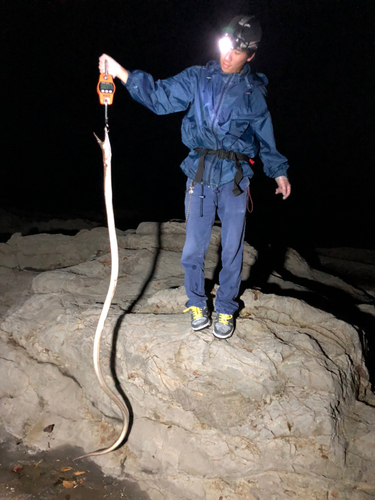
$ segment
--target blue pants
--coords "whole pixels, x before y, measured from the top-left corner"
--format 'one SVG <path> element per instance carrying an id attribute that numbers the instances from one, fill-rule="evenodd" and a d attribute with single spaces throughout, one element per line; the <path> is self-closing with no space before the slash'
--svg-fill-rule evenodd
<path id="1" fill-rule="evenodd" d="M 217 291 L 215 305 L 216 312 L 231 315 L 239 308 L 236 300 L 241 282 L 243 249 L 245 226 L 247 188 L 249 184 L 249 178 L 243 178 L 240 184 L 243 193 L 236 198 L 232 192 L 233 182 L 228 183 L 219 187 L 203 187 L 203 197 L 202 199 L 202 185 L 196 185 L 192 195 L 188 192 L 191 182 L 189 178 L 187 182 L 187 192 L 185 198 L 185 214 L 188 218 L 186 226 L 186 239 L 182 256 L 181 263 L 185 271 L 185 288 L 188 299 L 186 306 L 203 308 L 206 304 L 204 266 L 205 257 L 209 245 L 212 227 L 215 221 L 216 211 L 222 224 L 221 233 L 222 254 L 221 256 L 222 268 L 219 275 L 219 287 Z"/>

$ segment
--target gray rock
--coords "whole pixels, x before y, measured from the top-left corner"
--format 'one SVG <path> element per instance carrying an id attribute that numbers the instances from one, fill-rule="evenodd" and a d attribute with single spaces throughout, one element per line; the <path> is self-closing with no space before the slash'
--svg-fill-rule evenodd
<path id="1" fill-rule="evenodd" d="M 84 218 L 64 219 L 53 216 L 47 217 L 45 213 L 41 214 L 35 213 L 32 214 L 29 212 L 21 214 L 16 214 L 0 208 L 0 233 L 7 234 L 21 233 L 25 235 L 30 233 L 31 231 L 41 233 L 41 232 L 72 231 L 78 231 L 84 229 L 90 229 L 102 225 L 97 222 Z"/>
<path id="2" fill-rule="evenodd" d="M 9 309 L 19 303 L 22 303 L 29 295 L 31 291 L 31 285 L 34 277 L 38 275 L 38 273 L 30 271 L 21 271 L 0 266 L 0 317 L 6 313 Z"/>
<path id="3" fill-rule="evenodd" d="M 320 263 L 326 272 L 340 276 L 349 281 L 355 283 L 362 288 L 368 293 L 375 297 L 375 250 L 351 248 L 331 248 L 327 249 L 317 249 Z"/>
<path id="4" fill-rule="evenodd" d="M 186 300 L 180 258 L 184 227 L 178 223 L 164 223 L 160 239 L 157 225 L 145 222 L 137 230 L 120 235 L 120 270 L 117 290 L 104 329 L 101 347 L 101 360 L 106 381 L 114 389 L 113 370 L 132 407 L 134 420 L 127 444 L 113 453 L 93 459 L 109 474 L 131 476 L 154 500 L 257 500 L 274 499 L 335 500 L 339 499 L 368 500 L 375 496 L 375 411 L 357 328 L 295 298 L 262 293 L 258 290 L 246 290 L 242 297 L 244 306 L 238 319 L 235 335 L 227 341 L 216 341 L 209 329 L 198 332 L 191 331 L 189 316 L 181 314 Z M 77 240 L 46 236 L 27 251 L 24 242 L 13 241 L 17 262 L 41 256 L 46 248 L 61 248 L 59 259 L 45 258 L 46 266 L 74 261 L 70 266 L 28 275 L 18 286 L 26 288 L 18 298 L 2 289 L 4 313 L 0 325 L 1 350 L 0 369 L 0 415 L 4 428 L 32 447 L 46 450 L 64 444 L 78 445 L 88 451 L 111 445 L 121 430 L 120 412 L 98 386 L 92 364 L 92 341 L 109 281 L 110 256 L 106 251 L 104 232 L 94 229 Z M 329 276 L 311 269 L 294 251 L 290 251 L 287 264 L 289 271 L 312 282 L 329 283 Z M 207 271 L 212 272 L 216 264 L 219 236 L 215 227 Z M 19 279 L 18 269 L 2 268 L 6 280 Z M 248 245 L 245 250 L 247 262 L 254 262 L 257 254 Z M 360 299 L 361 292 L 343 284 L 345 292 Z M 50 423 L 56 425 L 50 434 L 43 431 Z M 341 281 L 333 283 L 340 290 Z M 362 304 L 366 311 L 373 306 Z"/>
<path id="5" fill-rule="evenodd" d="M 71 236 L 60 234 L 53 235 L 45 234 L 38 234 L 24 237 L 19 233 L 14 233 L 7 243 L 0 243 L 0 265 L 8 268 L 29 269 L 41 271 L 67 267 L 92 259 L 99 255 L 110 250 L 108 238 L 108 229 L 101 227 L 90 230 L 81 230 L 76 236 Z M 117 230 L 118 240 L 119 247 L 127 233 Z"/>
<path id="6" fill-rule="evenodd" d="M 305 260 L 293 249 L 288 249 L 287 253 L 286 253 L 285 268 L 294 275 L 309 280 L 313 283 L 319 283 L 345 292 L 354 299 L 360 301 L 367 302 L 372 300 L 366 292 L 345 282 L 344 280 L 337 276 L 334 276 L 326 272 L 311 268 Z"/>

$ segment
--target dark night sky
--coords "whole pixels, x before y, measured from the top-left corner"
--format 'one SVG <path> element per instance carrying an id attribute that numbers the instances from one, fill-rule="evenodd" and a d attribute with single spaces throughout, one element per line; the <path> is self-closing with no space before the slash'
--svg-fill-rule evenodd
<path id="1" fill-rule="evenodd" d="M 249 11 L 257 14 L 263 26 L 264 36 L 253 67 L 269 77 L 268 102 L 273 119 L 278 148 L 290 161 L 290 178 L 293 190 L 290 199 L 284 202 L 273 195 L 274 182 L 265 177 L 258 161 L 252 187 L 255 210 L 248 218 L 249 241 L 284 241 L 288 246 L 303 247 L 339 245 L 375 248 L 373 190 L 375 185 L 374 154 L 374 57 L 372 1 L 326 0 L 256 0 L 252 1 L 192 0 L 103 0 L 15 0 L 1 3 L 0 17 L 3 95 L 1 108 L 2 176 L 0 187 L 0 207 L 5 208 L 36 210 L 44 214 L 59 213 L 73 215 L 85 212 L 103 213 L 102 170 L 101 152 L 92 134 L 103 136 L 104 114 L 96 93 L 98 56 L 105 51 L 129 69 L 143 69 L 159 79 L 171 76 L 193 64 L 202 64 L 219 56 L 216 47 L 219 28 L 239 13 Z M 114 104 L 109 110 L 115 213 L 120 228 L 134 227 L 134 221 L 125 221 L 128 211 L 137 211 L 139 220 L 164 220 L 183 217 L 184 176 L 178 167 L 188 152 L 179 139 L 182 114 L 158 117 L 132 100 L 118 80 Z"/>

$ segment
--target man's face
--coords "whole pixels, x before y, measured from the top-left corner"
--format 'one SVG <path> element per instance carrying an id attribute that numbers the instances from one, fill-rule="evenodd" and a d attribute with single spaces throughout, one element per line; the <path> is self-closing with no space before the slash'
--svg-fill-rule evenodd
<path id="1" fill-rule="evenodd" d="M 222 71 L 226 73 L 240 73 L 245 63 L 251 61 L 252 57 L 248 58 L 246 51 L 234 49 L 230 50 L 224 54 L 222 52 L 220 59 L 220 63 Z"/>

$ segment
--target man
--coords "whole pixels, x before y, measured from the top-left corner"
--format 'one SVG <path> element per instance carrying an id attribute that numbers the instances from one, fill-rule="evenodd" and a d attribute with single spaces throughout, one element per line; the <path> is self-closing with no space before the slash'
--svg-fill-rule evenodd
<path id="1" fill-rule="evenodd" d="M 254 16 L 237 16 L 230 23 L 220 44 L 221 53 L 220 62 L 211 61 L 204 67 L 194 66 L 171 78 L 156 81 L 147 73 L 140 71 L 129 72 L 104 53 L 99 60 L 99 70 L 104 73 L 106 61 L 108 72 L 122 81 L 133 98 L 157 114 L 164 114 L 188 110 L 182 122 L 182 141 L 191 150 L 181 166 L 188 179 L 185 200 L 186 226 L 186 239 L 181 261 L 185 271 L 185 288 L 188 299 L 185 312 L 190 311 L 192 329 L 198 331 L 211 325 L 204 286 L 204 263 L 216 214 L 221 220 L 222 263 L 215 303 L 216 315 L 213 330 L 214 337 L 221 339 L 229 338 L 234 332 L 234 315 L 238 309 L 237 297 L 241 281 L 247 190 L 252 173 L 249 162 L 259 153 L 266 174 L 277 181 L 276 194 L 281 193 L 284 200 L 290 195 L 291 187 L 286 175 L 288 161 L 276 149 L 271 119 L 264 97 L 267 80 L 264 75 L 253 73 L 248 64 L 254 57 L 261 38 L 261 27 Z"/>

